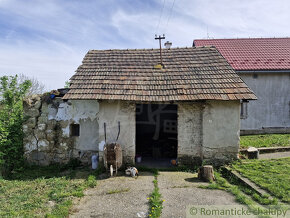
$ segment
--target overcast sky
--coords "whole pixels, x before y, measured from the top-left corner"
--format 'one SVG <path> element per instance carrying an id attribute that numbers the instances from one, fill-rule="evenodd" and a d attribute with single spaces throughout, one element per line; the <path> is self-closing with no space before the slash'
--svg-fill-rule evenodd
<path id="1" fill-rule="evenodd" d="M 45 84 L 49 90 L 63 87 L 65 83 L 73 74 L 76 69 L 81 63 L 82 59 L 89 49 L 157 48 L 159 43 L 153 39 L 155 34 L 166 34 L 166 40 L 172 41 L 174 47 L 192 46 L 193 39 L 214 38 L 269 37 L 290 37 L 290 0 L 169 0 L 30 0 L 0 0 L 0 76 L 21 73 L 36 78 Z"/>

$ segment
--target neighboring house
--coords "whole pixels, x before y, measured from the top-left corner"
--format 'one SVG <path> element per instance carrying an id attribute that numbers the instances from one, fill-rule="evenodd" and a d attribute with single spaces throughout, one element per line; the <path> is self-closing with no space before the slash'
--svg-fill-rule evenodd
<path id="1" fill-rule="evenodd" d="M 290 38 L 242 38 L 240 39 L 216 39 L 194 40 L 193 46 L 215 46 L 224 57 L 240 76 L 243 80 L 254 92 L 259 100 L 251 102 L 247 104 L 242 104 L 241 113 L 241 134 L 279 133 L 290 133 Z"/>
<path id="2" fill-rule="evenodd" d="M 162 49 L 163 68 L 160 64 L 159 49 L 121 50 L 92 50 L 87 53 L 70 82 L 70 89 L 64 96 L 53 99 L 43 96 L 41 101 L 38 97 L 26 101 L 24 105 L 26 115 L 30 117 L 24 125 L 25 139 L 25 155 L 30 162 L 37 162 L 41 164 L 48 164 L 52 162 L 66 162 L 71 158 L 78 158 L 82 161 L 89 161 L 92 154 L 98 153 L 101 161 L 105 142 L 113 142 L 118 138 L 118 143 L 122 146 L 124 164 L 135 164 L 135 156 L 142 156 L 142 160 L 163 160 L 178 159 L 179 164 L 200 164 L 204 160 L 218 164 L 237 158 L 239 147 L 240 115 L 240 101 L 254 100 L 256 96 L 252 92 L 215 48 L 207 47 L 205 48 L 182 48 Z M 118 137 L 118 122 L 120 125 L 120 133 Z M 106 137 L 104 131 L 105 124 L 107 131 Z"/>

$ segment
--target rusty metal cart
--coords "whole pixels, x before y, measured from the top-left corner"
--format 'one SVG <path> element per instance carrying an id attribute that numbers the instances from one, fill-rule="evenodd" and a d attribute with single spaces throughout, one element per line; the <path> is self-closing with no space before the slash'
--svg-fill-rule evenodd
<path id="1" fill-rule="evenodd" d="M 118 169 L 122 166 L 122 149 L 121 145 L 117 143 L 117 141 L 119 137 L 120 131 L 120 122 L 118 122 L 118 134 L 115 142 L 113 143 L 107 143 L 106 140 L 106 123 L 104 123 L 105 140 L 104 153 L 104 163 L 105 167 L 108 171 L 109 168 L 111 176 L 113 176 L 113 172 L 115 171 L 117 176 Z"/>

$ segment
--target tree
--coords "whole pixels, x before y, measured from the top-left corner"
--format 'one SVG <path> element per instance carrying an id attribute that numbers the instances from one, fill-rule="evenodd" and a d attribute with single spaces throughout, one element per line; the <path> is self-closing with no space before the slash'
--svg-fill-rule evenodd
<path id="1" fill-rule="evenodd" d="M 65 88 L 69 88 L 70 86 L 70 82 L 69 81 L 65 81 L 64 89 Z"/>
<path id="2" fill-rule="evenodd" d="M 40 94 L 44 93 L 46 89 L 45 85 L 36 78 L 34 77 L 30 77 L 23 74 L 20 74 L 17 80 L 18 84 L 21 84 L 28 80 L 31 81 L 31 86 L 28 91 L 27 93 L 28 97 L 30 95 L 36 94 Z"/>
<path id="3" fill-rule="evenodd" d="M 2 175 L 6 175 L 13 170 L 18 168 L 22 166 L 23 162 L 23 134 L 22 130 L 23 116 L 23 99 L 29 90 L 31 86 L 31 81 L 27 80 L 21 83 L 18 82 L 18 75 L 14 76 L 6 76 L 0 77 L 0 142 L 0 170 Z"/>

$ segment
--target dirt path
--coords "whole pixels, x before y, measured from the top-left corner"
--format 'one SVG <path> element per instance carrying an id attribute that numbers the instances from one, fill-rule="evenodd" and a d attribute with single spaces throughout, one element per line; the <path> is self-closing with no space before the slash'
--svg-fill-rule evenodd
<path id="1" fill-rule="evenodd" d="M 147 199 L 153 190 L 153 182 L 154 177 L 151 173 L 141 172 L 137 179 L 129 177 L 123 176 L 110 178 L 98 181 L 98 184 L 96 188 L 88 190 L 85 197 L 80 200 L 79 202 L 75 202 L 75 205 L 72 211 L 73 213 L 70 217 L 116 217 L 145 217 L 149 209 L 148 203 Z"/>
<path id="2" fill-rule="evenodd" d="M 191 205 L 239 205 L 235 200 L 234 196 L 230 194 L 225 191 L 217 190 L 213 190 L 197 188 L 200 185 L 209 183 L 204 183 L 200 182 L 197 178 L 197 174 L 188 173 L 182 172 L 160 172 L 160 175 L 158 177 L 158 184 L 162 198 L 166 200 L 163 204 L 162 217 L 186 217 L 186 206 Z"/>

